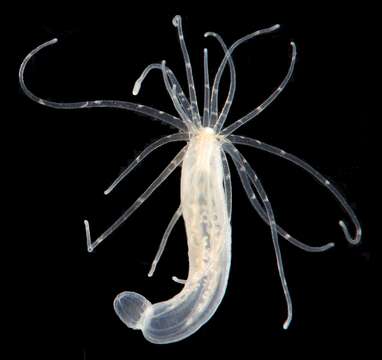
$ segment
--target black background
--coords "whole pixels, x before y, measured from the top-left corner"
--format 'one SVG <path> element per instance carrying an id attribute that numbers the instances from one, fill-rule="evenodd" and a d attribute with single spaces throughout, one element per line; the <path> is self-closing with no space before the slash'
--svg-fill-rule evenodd
<path id="1" fill-rule="evenodd" d="M 12 263 L 7 269 L 12 289 L 10 299 L 17 309 L 11 312 L 13 328 L 9 333 L 23 341 L 12 349 L 14 359 L 23 350 L 40 357 L 82 359 L 127 359 L 134 355 L 167 358 L 216 356 L 232 350 L 236 357 L 308 356 L 317 352 L 325 354 L 361 352 L 369 358 L 376 345 L 378 316 L 375 241 L 371 228 L 371 212 L 369 164 L 371 155 L 371 108 L 375 70 L 373 66 L 377 44 L 373 11 L 367 7 L 320 5 L 265 8 L 247 4 L 152 7 L 150 2 L 98 8 L 96 4 L 84 11 L 59 3 L 52 9 L 27 8 L 8 26 L 13 44 L 9 73 L 14 104 L 7 121 L 10 143 L 5 154 L 11 165 L 9 181 L 17 190 L 12 195 L 9 216 Z M 40 97 L 57 101 L 116 99 L 136 102 L 174 113 L 159 71 L 150 74 L 136 98 L 131 93 L 133 84 L 146 65 L 165 59 L 184 85 L 186 78 L 176 32 L 170 21 L 177 14 L 183 15 L 183 27 L 193 66 L 199 100 L 202 104 L 202 53 L 204 46 L 209 48 L 211 75 L 217 68 L 223 52 L 215 40 L 202 38 L 205 31 L 217 31 L 229 45 L 243 35 L 277 23 L 282 25 L 279 31 L 250 41 L 235 51 L 234 59 L 237 71 L 237 91 L 229 122 L 241 117 L 261 103 L 280 82 L 290 65 L 290 40 L 296 43 L 298 53 L 295 71 L 286 89 L 268 109 L 236 132 L 280 147 L 304 159 L 327 177 L 345 196 L 358 216 L 364 231 L 363 243 L 354 247 L 346 243 L 337 221 L 347 217 L 330 194 L 301 170 L 283 160 L 250 148 L 241 149 L 260 177 L 272 203 L 277 221 L 302 242 L 317 245 L 333 240 L 337 246 L 326 253 L 317 254 L 305 253 L 280 239 L 287 278 L 294 306 L 294 318 L 288 331 L 282 329 L 286 308 L 277 272 L 269 229 L 251 208 L 233 166 L 232 268 L 226 295 L 214 317 L 192 336 L 176 344 L 159 346 L 148 343 L 139 332 L 126 328 L 113 313 L 112 301 L 123 290 L 137 291 L 153 302 L 165 300 L 180 291 L 181 286 L 171 281 L 171 276 L 185 277 L 187 273 L 187 250 L 183 224 L 177 224 L 153 278 L 146 276 L 164 230 L 179 203 L 180 173 L 179 168 L 126 223 L 91 254 L 86 251 L 83 218 L 89 219 L 94 237 L 99 234 L 144 191 L 180 148 L 181 144 L 171 144 L 153 153 L 107 198 L 102 192 L 126 166 L 151 142 L 174 131 L 168 126 L 139 115 L 121 110 L 93 109 L 67 111 L 47 108 L 32 102 L 22 93 L 17 81 L 18 67 L 25 55 L 36 46 L 56 36 L 60 42 L 38 54 L 29 64 L 25 76 L 28 86 Z"/>

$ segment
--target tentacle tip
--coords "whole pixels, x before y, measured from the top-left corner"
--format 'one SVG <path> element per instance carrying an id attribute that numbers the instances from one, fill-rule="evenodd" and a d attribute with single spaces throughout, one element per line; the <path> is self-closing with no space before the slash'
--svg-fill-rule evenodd
<path id="1" fill-rule="evenodd" d="M 289 327 L 291 320 L 289 319 L 287 319 L 284 323 L 282 327 L 283 327 L 284 330 L 287 330 Z"/>
<path id="2" fill-rule="evenodd" d="M 107 188 L 104 192 L 104 195 L 106 195 L 110 194 L 111 190 L 109 187 L 108 190 Z"/>
<path id="3" fill-rule="evenodd" d="M 272 27 L 276 30 L 278 29 L 282 26 L 280 24 L 276 24 Z"/>
<path id="4" fill-rule="evenodd" d="M 85 229 L 87 240 L 89 240 L 90 236 L 90 232 L 89 221 L 85 219 L 84 222 Z"/>
<path id="5" fill-rule="evenodd" d="M 338 223 L 344 233 L 344 234 L 346 238 L 350 237 L 350 236 L 347 226 L 344 222 L 345 221 L 340 220 Z"/>
<path id="6" fill-rule="evenodd" d="M 294 42 L 291 42 L 290 44 L 292 48 L 292 60 L 295 60 L 297 54 L 297 50 L 296 46 Z"/>
<path id="7" fill-rule="evenodd" d="M 177 15 L 173 18 L 172 23 L 175 27 L 178 27 L 181 21 L 181 16 L 179 15 Z"/>
<path id="8" fill-rule="evenodd" d="M 86 235 L 87 247 L 88 252 L 92 252 L 94 250 L 94 246 L 93 248 L 91 241 L 90 229 L 88 220 L 85 219 L 84 222 Z"/>
<path id="9" fill-rule="evenodd" d="M 172 275 L 172 280 L 177 283 L 182 284 L 184 285 L 186 282 L 187 281 L 177 278 L 179 277 L 173 276 Z"/>
<path id="10" fill-rule="evenodd" d="M 153 275 L 156 268 L 157 262 L 158 261 L 154 260 L 148 273 L 147 276 L 151 278 Z"/>
<path id="11" fill-rule="evenodd" d="M 141 87 L 141 83 L 138 79 L 134 85 L 132 93 L 135 97 L 139 92 Z"/>
<path id="12" fill-rule="evenodd" d="M 49 42 L 52 44 L 54 44 L 58 42 L 58 38 L 54 38 Z"/>
<path id="13" fill-rule="evenodd" d="M 344 221 L 340 220 L 338 223 L 345 235 L 346 238 L 347 236 L 348 238 L 349 234 L 346 224 L 345 225 Z"/>
<path id="14" fill-rule="evenodd" d="M 352 238 L 346 225 L 341 219 L 339 222 L 340 227 L 341 227 L 347 241 L 352 244 L 357 244 L 360 242 L 362 233 L 361 229 L 358 227 L 357 226 L 356 234 L 355 238 Z"/>

